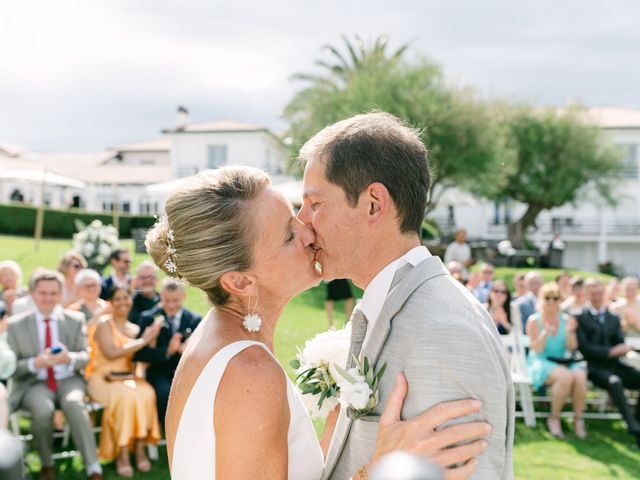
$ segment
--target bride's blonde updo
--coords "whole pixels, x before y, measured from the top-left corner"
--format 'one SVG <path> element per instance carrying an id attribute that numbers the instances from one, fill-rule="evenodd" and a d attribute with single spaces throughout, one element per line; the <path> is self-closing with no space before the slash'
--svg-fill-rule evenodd
<path id="1" fill-rule="evenodd" d="M 270 184 L 270 179 L 266 173 L 256 168 L 236 166 L 230 166 L 198 174 L 170 195 L 165 202 L 165 213 L 148 232 L 145 243 L 147 251 L 157 265 L 170 276 L 181 278 L 205 292 L 213 305 L 224 305 L 230 296 L 220 285 L 220 277 L 228 271 L 246 271 L 251 267 L 253 246 L 256 236 L 250 203 Z"/>

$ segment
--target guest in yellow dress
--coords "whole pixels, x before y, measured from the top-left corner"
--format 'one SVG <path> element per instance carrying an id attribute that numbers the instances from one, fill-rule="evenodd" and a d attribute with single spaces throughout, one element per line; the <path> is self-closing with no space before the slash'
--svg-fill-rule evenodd
<path id="1" fill-rule="evenodd" d="M 104 460 L 116 460 L 116 468 L 119 475 L 125 477 L 134 477 L 129 455 L 131 450 L 135 448 L 136 464 L 139 471 L 148 472 L 151 466 L 145 451 L 145 443 L 156 443 L 161 438 L 156 406 L 155 392 L 146 380 L 134 376 L 132 359 L 135 352 L 152 343 L 157 337 L 162 325 L 159 321 L 147 328 L 140 339 L 136 339 L 139 327 L 127 321 L 127 317 L 132 304 L 131 294 L 126 288 L 116 287 L 110 294 L 108 299 L 111 305 L 111 314 L 102 316 L 95 324 L 89 326 L 88 336 L 91 348 L 91 357 L 86 372 L 89 396 L 104 406 L 99 447 L 99 457 Z"/>

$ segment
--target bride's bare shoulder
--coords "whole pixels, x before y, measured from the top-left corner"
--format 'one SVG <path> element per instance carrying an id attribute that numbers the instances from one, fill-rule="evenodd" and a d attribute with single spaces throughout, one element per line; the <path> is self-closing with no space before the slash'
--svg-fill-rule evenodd
<path id="1" fill-rule="evenodd" d="M 255 345 L 242 350 L 230 360 L 226 368 L 219 386 L 216 401 L 216 410 L 227 406 L 237 409 L 251 409 L 256 408 L 268 410 L 273 407 L 280 408 L 283 404 L 287 406 L 286 378 L 283 370 L 270 353 L 261 346 Z"/>

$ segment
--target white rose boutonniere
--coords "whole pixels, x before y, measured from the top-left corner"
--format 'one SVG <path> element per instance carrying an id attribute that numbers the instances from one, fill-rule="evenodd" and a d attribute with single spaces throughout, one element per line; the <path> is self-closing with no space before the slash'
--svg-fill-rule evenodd
<path id="1" fill-rule="evenodd" d="M 379 403 L 379 382 L 383 375 L 386 368 L 386 362 L 376 373 L 370 365 L 366 356 L 361 360 L 354 356 L 353 357 L 355 367 L 345 370 L 336 365 L 339 376 L 335 378 L 340 391 L 339 400 L 343 408 L 347 408 L 351 418 L 357 419 L 372 412 Z"/>

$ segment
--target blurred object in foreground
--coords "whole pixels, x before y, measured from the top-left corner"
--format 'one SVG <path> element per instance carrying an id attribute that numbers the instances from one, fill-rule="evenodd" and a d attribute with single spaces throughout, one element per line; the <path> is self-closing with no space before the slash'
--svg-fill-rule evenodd
<path id="1" fill-rule="evenodd" d="M 384 456 L 380 461 L 376 463 L 369 476 L 370 480 L 444 480 L 444 475 L 439 467 L 420 456 L 404 452 L 394 452 Z"/>

